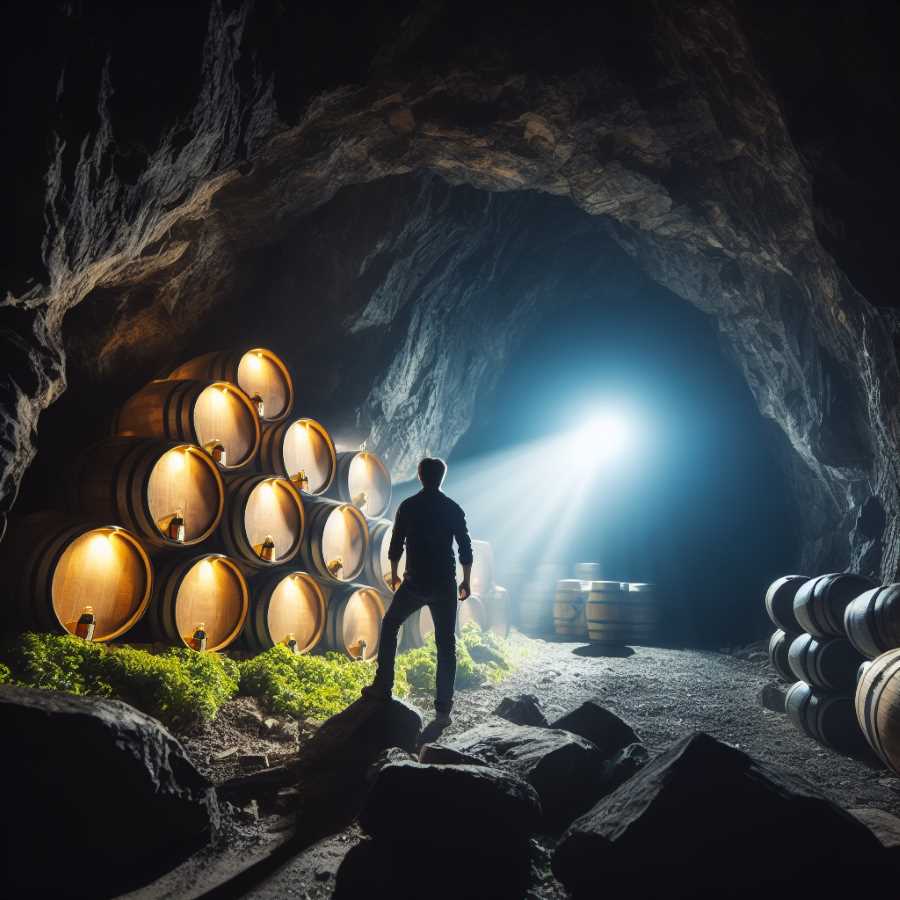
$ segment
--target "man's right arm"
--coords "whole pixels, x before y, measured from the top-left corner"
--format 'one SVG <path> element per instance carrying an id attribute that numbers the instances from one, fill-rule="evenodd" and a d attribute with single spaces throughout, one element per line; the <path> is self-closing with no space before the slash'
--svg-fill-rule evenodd
<path id="1" fill-rule="evenodd" d="M 459 586 L 459 593 L 461 602 L 471 596 L 470 578 L 473 559 L 473 550 L 464 512 L 461 507 L 457 507 L 458 512 L 456 524 L 454 528 L 454 535 L 457 543 L 459 560 L 463 570 L 463 578 Z"/>

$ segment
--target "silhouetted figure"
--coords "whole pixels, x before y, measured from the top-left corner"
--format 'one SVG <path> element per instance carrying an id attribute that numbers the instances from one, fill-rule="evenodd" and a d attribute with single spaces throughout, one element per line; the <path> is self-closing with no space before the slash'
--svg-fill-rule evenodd
<path id="1" fill-rule="evenodd" d="M 459 602 L 470 597 L 470 576 L 473 559 L 471 542 L 462 508 L 439 490 L 446 472 L 446 464 L 438 458 L 423 458 L 417 468 L 422 490 L 401 503 L 397 511 L 388 555 L 391 565 L 391 585 L 395 590 L 393 601 L 382 623 L 377 673 L 372 685 L 364 689 L 363 694 L 370 699 L 389 699 L 394 681 L 394 668 L 399 628 L 408 617 L 427 605 L 434 621 L 437 656 L 435 723 L 441 725 L 450 724 L 456 666 L 455 630 L 457 611 L 456 574 L 452 541 L 456 540 L 463 577 L 458 588 Z M 402 584 L 396 571 L 405 546 L 406 564 Z"/>

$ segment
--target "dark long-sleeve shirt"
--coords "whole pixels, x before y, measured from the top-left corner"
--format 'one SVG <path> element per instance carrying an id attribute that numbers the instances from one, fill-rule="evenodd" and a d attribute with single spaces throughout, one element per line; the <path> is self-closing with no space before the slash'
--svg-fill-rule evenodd
<path id="1" fill-rule="evenodd" d="M 439 490 L 424 489 L 400 503 L 394 522 L 389 551 L 389 560 L 398 561 L 406 548 L 405 579 L 413 586 L 427 588 L 454 582 L 456 573 L 452 542 L 455 537 L 458 549 L 459 560 L 462 565 L 471 565 L 473 560 L 472 546 L 463 509 Z"/>

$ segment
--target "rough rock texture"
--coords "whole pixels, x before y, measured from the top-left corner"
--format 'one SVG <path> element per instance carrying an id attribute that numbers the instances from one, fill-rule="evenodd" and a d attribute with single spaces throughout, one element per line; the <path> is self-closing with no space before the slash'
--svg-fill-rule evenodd
<path id="1" fill-rule="evenodd" d="M 760 762 L 704 733 L 684 737 L 571 826 L 560 841 L 553 860 L 554 873 L 576 897 L 593 896 L 627 882 L 631 895 L 652 896 L 665 884 L 668 896 L 721 896 L 723 892 L 739 896 L 750 895 L 769 879 L 805 879 L 806 885 L 820 885 L 845 874 L 841 867 L 887 864 L 887 857 L 876 838 L 864 826 L 801 780 L 776 767 Z"/>
<path id="2" fill-rule="evenodd" d="M 419 753 L 419 762 L 429 764 L 456 765 L 488 765 L 485 761 L 479 757 L 459 751 L 440 743 L 435 742 L 423 745 Z"/>
<path id="3" fill-rule="evenodd" d="M 514 16 L 468 4 L 411 4 L 396 15 L 365 13 L 339 27 L 280 4 L 224 8 L 212 0 L 205 42 L 197 13 L 182 30 L 163 75 L 141 80 L 150 41 L 139 13 L 120 32 L 97 11 L 53 13 L 49 50 L 82 45 L 81 32 L 99 35 L 61 74 L 56 57 L 35 56 L 41 104 L 58 114 L 50 142 L 46 130 L 22 139 L 22 226 L 2 312 L 3 358 L 13 360 L 2 386 L 0 514 L 9 509 L 33 452 L 37 418 L 66 386 L 63 317 L 86 299 L 84 316 L 121 325 L 104 344 L 87 343 L 85 352 L 94 373 L 126 368 L 134 379 L 154 373 L 167 361 L 155 354 L 162 341 L 171 355 L 218 334 L 216 312 L 240 308 L 248 316 L 272 270 L 266 253 L 288 237 L 300 218 L 332 200 L 341 187 L 421 171 L 487 191 L 534 191 L 564 199 L 590 214 L 657 281 L 716 318 L 725 349 L 744 373 L 762 414 L 779 422 L 793 450 L 785 458 L 805 527 L 804 569 L 849 565 L 893 580 L 900 570 L 900 372 L 886 320 L 860 295 L 823 246 L 812 179 L 735 8 L 728 0 L 612 5 L 568 16 L 545 5 L 517 5 Z M 447 402 L 493 376 L 517 338 L 516 325 L 543 290 L 539 281 L 479 338 L 464 379 L 440 351 L 458 335 L 458 316 L 479 299 L 428 297 L 428 276 L 435 266 L 468 267 L 473 259 L 451 243 L 437 258 L 411 257 L 425 302 L 408 306 L 370 254 L 366 271 L 370 291 L 343 307 L 328 297 L 304 297 L 300 312 L 312 341 L 338 332 L 359 338 L 348 352 L 371 352 L 369 390 L 358 403 L 352 439 L 367 435 L 403 476 L 421 451 L 446 452 L 469 425 L 471 406 Z M 284 271 L 282 284 L 302 284 L 302 272 Z M 129 45 L 129 35 L 140 35 L 148 47 Z M 343 49 L 341 69 L 329 40 Z M 153 34 L 162 25 L 149 13 Z"/>
<path id="4" fill-rule="evenodd" d="M 536 696 L 528 694 L 521 694 L 514 698 L 504 697 L 494 711 L 494 715 L 518 725 L 526 725 L 538 727 L 550 727 Z"/>
<path id="5" fill-rule="evenodd" d="M 4 858 L 15 864 L 5 866 L 5 888 L 14 896 L 32 896 L 35 889 L 56 896 L 84 896 L 84 879 L 89 879 L 91 896 L 112 896 L 150 880 L 166 867 L 204 843 L 219 821 L 219 806 L 208 782 L 197 772 L 178 741 L 155 720 L 124 703 L 4 685 L 0 687 L 0 715 L 3 736 L 0 745 L 0 761 L 5 823 Z M 90 828 L 85 828 L 85 807 L 91 808 Z M 128 826 L 123 828 L 123 811 L 129 811 Z"/>
<path id="6" fill-rule="evenodd" d="M 606 759 L 629 745 L 639 741 L 639 737 L 630 725 L 596 700 L 591 700 L 572 710 L 553 722 L 551 728 L 564 730 L 580 736 L 592 742 L 600 750 Z"/>

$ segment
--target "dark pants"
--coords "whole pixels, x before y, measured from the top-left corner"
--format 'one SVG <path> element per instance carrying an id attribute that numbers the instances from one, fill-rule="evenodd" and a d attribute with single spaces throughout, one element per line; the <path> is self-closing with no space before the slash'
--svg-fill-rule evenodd
<path id="1" fill-rule="evenodd" d="M 412 586 L 405 582 L 397 590 L 382 624 L 378 655 L 378 667 L 374 684 L 387 689 L 393 688 L 395 658 L 397 650 L 398 632 L 404 621 L 427 604 L 434 622 L 437 662 L 435 708 L 437 712 L 449 713 L 452 707 L 456 665 L 456 647 L 455 630 L 457 611 L 456 585 L 452 582 L 448 584 L 426 589 Z"/>

